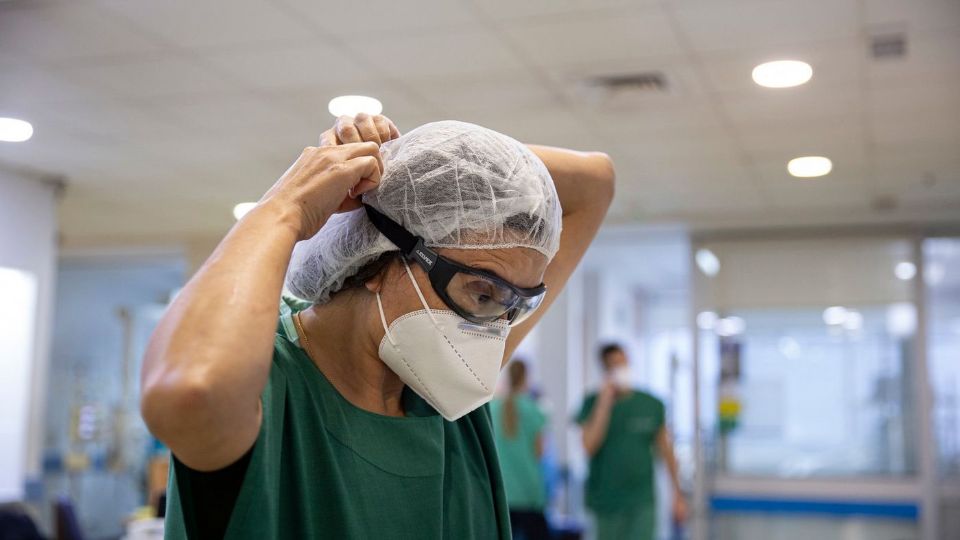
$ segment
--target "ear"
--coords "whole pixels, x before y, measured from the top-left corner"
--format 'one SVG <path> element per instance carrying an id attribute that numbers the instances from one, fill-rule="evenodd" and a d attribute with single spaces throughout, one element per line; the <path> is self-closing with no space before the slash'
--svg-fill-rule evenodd
<path id="1" fill-rule="evenodd" d="M 381 291 L 383 285 L 385 272 L 380 272 L 365 282 L 365 288 L 371 293 L 377 293 Z"/>
<path id="2" fill-rule="evenodd" d="M 374 275 L 367 280 L 364 285 L 367 290 L 371 293 L 377 293 L 382 291 L 383 287 L 387 280 L 389 275 L 393 270 L 396 261 L 391 261 Z"/>

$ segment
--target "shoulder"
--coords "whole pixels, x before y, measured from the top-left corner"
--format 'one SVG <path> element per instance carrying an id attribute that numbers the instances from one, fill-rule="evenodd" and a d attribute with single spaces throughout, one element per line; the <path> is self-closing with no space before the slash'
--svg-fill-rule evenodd
<path id="1" fill-rule="evenodd" d="M 525 413 L 535 415 L 542 415 L 542 408 L 536 400 L 529 396 L 524 396 L 518 400 L 518 402 L 521 408 Z"/>
<path id="2" fill-rule="evenodd" d="M 658 409 L 663 409 L 665 406 L 663 401 L 654 395 L 648 392 L 640 390 L 634 390 L 634 400 L 639 404 L 646 407 L 652 407 Z"/>

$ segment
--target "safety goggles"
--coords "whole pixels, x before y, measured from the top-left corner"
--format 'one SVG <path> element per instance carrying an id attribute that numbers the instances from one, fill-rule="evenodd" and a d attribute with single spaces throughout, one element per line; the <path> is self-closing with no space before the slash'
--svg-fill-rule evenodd
<path id="1" fill-rule="evenodd" d="M 446 258 L 425 246 L 422 238 L 414 235 L 390 218 L 368 205 L 364 204 L 367 215 L 378 230 L 388 239 L 399 248 L 404 257 L 417 263 L 427 273 L 433 289 L 450 309 L 468 321 L 479 324 L 489 323 L 505 318 L 510 326 L 518 324 L 531 315 L 542 303 L 546 290 L 545 284 L 530 288 L 517 287 L 491 272 L 469 267 Z"/>

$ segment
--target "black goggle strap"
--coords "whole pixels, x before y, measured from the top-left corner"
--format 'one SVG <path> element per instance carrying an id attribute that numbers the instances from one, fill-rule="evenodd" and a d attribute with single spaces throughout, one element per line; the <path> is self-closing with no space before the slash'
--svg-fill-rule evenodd
<path id="1" fill-rule="evenodd" d="M 436 263 L 438 255 L 423 244 L 423 239 L 411 233 L 398 223 L 369 205 L 363 204 L 368 217 L 374 225 L 384 236 L 398 247 L 404 256 L 413 258 L 429 272 Z"/>

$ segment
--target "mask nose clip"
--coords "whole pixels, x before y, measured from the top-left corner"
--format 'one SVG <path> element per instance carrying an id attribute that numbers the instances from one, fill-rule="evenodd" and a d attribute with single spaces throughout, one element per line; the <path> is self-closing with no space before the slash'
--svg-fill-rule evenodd
<path id="1" fill-rule="evenodd" d="M 482 334 L 498 338 L 505 339 L 510 331 L 507 327 L 476 324 L 468 321 L 458 323 L 458 328 L 463 331 Z"/>

